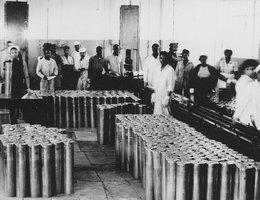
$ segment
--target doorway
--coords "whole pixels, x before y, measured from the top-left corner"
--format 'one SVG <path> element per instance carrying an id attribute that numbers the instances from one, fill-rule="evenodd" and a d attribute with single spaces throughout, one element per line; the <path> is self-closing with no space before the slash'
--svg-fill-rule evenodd
<path id="1" fill-rule="evenodd" d="M 17 2 L 19 1 L 13 2 L 7 1 L 5 4 L 5 28 L 6 32 L 5 37 L 5 41 L 12 41 L 15 45 L 19 46 L 21 54 L 22 54 L 24 60 L 27 64 L 28 58 L 28 51 L 27 53 L 28 45 L 27 37 L 28 23 L 28 3 L 26 2 Z"/>
<path id="2" fill-rule="evenodd" d="M 134 6 L 130 5 L 130 6 L 123 5 L 120 9 L 120 47 L 123 49 L 127 50 L 128 54 L 130 53 L 131 54 L 131 58 L 133 61 L 133 70 L 138 70 L 139 66 L 139 54 L 138 50 L 139 46 L 139 6 Z"/>

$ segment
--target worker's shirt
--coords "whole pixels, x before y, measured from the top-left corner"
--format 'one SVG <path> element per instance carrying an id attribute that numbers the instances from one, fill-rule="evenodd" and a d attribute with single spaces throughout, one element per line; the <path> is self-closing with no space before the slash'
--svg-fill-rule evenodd
<path id="1" fill-rule="evenodd" d="M 180 87 L 186 89 L 188 89 L 188 85 L 190 77 L 190 71 L 194 68 L 194 64 L 191 62 L 189 60 L 185 66 L 183 61 L 184 60 L 180 61 L 179 61 L 176 67 L 176 84 Z"/>
<path id="2" fill-rule="evenodd" d="M 240 119 L 241 122 L 245 124 L 251 124 L 251 121 L 250 116 L 252 112 L 252 103 L 250 103 L 251 101 L 251 86 L 249 85 L 255 81 L 246 75 L 242 75 L 238 81 L 235 87 L 236 91 L 236 107 L 235 112 L 233 116 L 233 118 L 237 118 Z"/>
<path id="3" fill-rule="evenodd" d="M 62 56 L 62 64 L 65 65 L 74 65 L 74 61 L 72 57 L 73 56 L 67 56 L 69 57 Z"/>
<path id="4" fill-rule="evenodd" d="M 218 63 L 216 67 L 217 71 L 218 69 L 222 75 L 223 74 L 226 78 L 233 78 L 234 76 L 234 72 L 238 71 L 238 67 L 237 62 L 232 61 L 232 60 L 227 63 L 225 59 L 221 59 Z"/>
<path id="5" fill-rule="evenodd" d="M 251 94 L 250 99 L 252 99 L 252 114 L 251 114 L 255 122 L 257 129 L 260 130 L 260 81 L 259 83 L 256 79 L 253 83 L 250 83 L 250 87 L 249 91 L 251 91 Z"/>
<path id="6" fill-rule="evenodd" d="M 235 77 L 234 73 L 237 71 L 238 71 L 238 66 L 237 62 L 231 61 L 228 62 L 228 64 L 224 58 L 222 58 L 218 63 L 216 66 L 216 68 L 219 72 L 220 70 L 221 76 L 222 74 L 225 78 L 230 79 L 234 79 Z M 219 79 L 218 82 L 218 88 L 226 88 L 227 86 L 226 82 Z"/>
<path id="7" fill-rule="evenodd" d="M 123 69 L 124 65 L 123 67 L 124 64 L 122 56 L 120 54 L 117 56 L 116 56 L 113 54 L 109 56 L 106 59 L 106 61 L 109 65 L 111 71 L 120 75 L 123 75 Z"/>
<path id="8" fill-rule="evenodd" d="M 75 51 L 73 51 L 71 55 L 73 58 L 75 66 L 75 70 L 77 70 L 77 72 L 80 68 L 80 59 L 81 57 L 79 52 Z"/>
<path id="9" fill-rule="evenodd" d="M 167 106 L 163 106 L 165 100 L 168 96 L 169 92 L 172 92 L 175 86 L 176 77 L 175 70 L 169 65 L 168 65 L 163 68 L 164 69 L 159 68 L 159 70 L 155 70 L 156 75 L 157 74 L 156 78 L 155 91 L 155 97 L 154 114 L 169 114 Z"/>
<path id="10" fill-rule="evenodd" d="M 209 75 L 211 75 L 209 71 L 208 66 L 204 66 L 204 67 L 201 66 L 199 70 L 197 75 L 198 75 L 199 78 L 207 78 L 211 76 Z"/>
<path id="11" fill-rule="evenodd" d="M 144 82 L 148 83 L 148 86 L 152 88 L 156 87 L 155 86 L 156 72 L 155 74 L 156 69 L 157 71 L 161 68 L 161 64 L 159 60 L 159 54 L 157 58 L 156 58 L 152 55 L 148 57 L 147 56 L 144 66 Z"/>
<path id="12" fill-rule="evenodd" d="M 39 61 L 37 65 L 36 71 L 37 75 L 43 79 L 45 75 L 46 77 L 54 75 L 57 76 L 58 74 L 58 68 L 55 60 L 51 58 L 50 60 L 45 60 L 47 59 L 43 58 L 40 60 Z"/>
<path id="13" fill-rule="evenodd" d="M 92 79 L 98 79 L 102 74 L 103 70 L 105 66 L 105 60 L 102 56 L 101 58 L 96 55 L 92 57 L 91 57 L 89 61 L 89 78 Z"/>

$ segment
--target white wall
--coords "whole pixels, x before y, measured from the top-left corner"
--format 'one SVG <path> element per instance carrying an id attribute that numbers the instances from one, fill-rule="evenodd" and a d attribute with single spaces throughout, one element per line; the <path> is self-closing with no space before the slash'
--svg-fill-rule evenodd
<path id="1" fill-rule="evenodd" d="M 30 65 L 35 65 L 36 56 L 41 53 L 41 46 L 47 39 L 59 45 L 66 43 L 72 46 L 73 41 L 77 40 L 81 40 L 87 48 L 90 55 L 94 55 L 96 45 L 104 45 L 106 55 L 110 53 L 112 44 L 119 42 L 120 28 L 120 5 L 140 5 L 140 45 L 139 52 L 142 63 L 145 59 L 145 57 L 151 53 L 151 47 L 154 42 L 161 44 L 161 50 L 168 50 L 169 43 L 175 41 L 179 42 L 179 53 L 184 48 L 189 49 L 191 53 L 190 58 L 194 63 L 198 63 L 198 56 L 206 53 L 209 57 L 209 63 L 214 64 L 223 54 L 223 49 L 230 48 L 234 50 L 234 57 L 250 57 L 259 58 L 260 30 L 260 0 L 28 0 L 29 8 L 28 36 L 29 44 L 29 61 Z M 4 29 L 4 4 L 6 0 L 0 0 L 0 49 L 3 48 L 5 34 Z M 47 21 L 47 10 L 49 8 L 49 18 Z"/>
<path id="2" fill-rule="evenodd" d="M 259 58 L 260 28 L 259 26 L 260 22 L 260 0 L 175 0 L 175 24 L 174 39 L 180 42 L 180 52 L 184 47 L 191 51 L 190 59 L 197 64 L 198 62 L 199 55 L 204 54 L 209 55 L 209 64 L 215 64 L 222 55 L 223 57 L 223 51 L 228 48 L 233 49 L 233 57 L 252 58 Z M 255 17 L 254 14 L 254 8 L 255 10 Z"/>

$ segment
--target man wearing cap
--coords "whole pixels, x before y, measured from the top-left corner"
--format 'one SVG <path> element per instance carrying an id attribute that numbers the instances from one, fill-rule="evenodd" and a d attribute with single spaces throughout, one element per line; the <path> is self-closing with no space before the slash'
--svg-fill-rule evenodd
<path id="1" fill-rule="evenodd" d="M 19 47 L 15 46 L 11 46 L 13 47 L 9 47 L 10 56 L 10 60 L 4 62 L 6 67 L 4 70 L 4 71 L 8 70 L 7 67 L 11 67 L 12 74 L 11 83 L 11 96 L 15 98 L 20 98 L 24 95 L 26 90 L 29 89 L 30 85 L 29 77 L 28 72 L 27 66 L 25 65 L 22 59 L 21 54 L 19 54 Z"/>
<path id="2" fill-rule="evenodd" d="M 177 63 L 176 70 L 176 77 L 177 77 L 175 85 L 175 92 L 182 95 L 182 93 L 185 97 L 189 98 L 190 94 L 189 93 L 190 86 L 189 88 L 190 75 L 190 71 L 194 68 L 194 64 L 193 63 L 189 61 L 188 56 L 189 58 L 189 50 L 185 49 L 183 49 L 182 54 L 182 60 Z"/>
<path id="3" fill-rule="evenodd" d="M 62 88 L 65 90 L 71 90 L 75 89 L 74 85 L 72 81 L 71 77 L 74 72 L 74 61 L 72 57 L 72 56 L 69 55 L 70 48 L 69 46 L 65 46 L 63 47 L 64 51 L 64 55 L 61 57 L 62 61 L 62 65 L 61 69 L 62 75 Z"/>
<path id="4" fill-rule="evenodd" d="M 74 47 L 75 49 L 71 54 L 72 58 L 73 57 L 75 65 L 75 70 L 79 71 L 80 65 L 79 67 L 80 55 L 79 50 L 81 47 L 81 43 L 79 41 L 75 41 L 74 43 Z"/>
<path id="5" fill-rule="evenodd" d="M 79 66 L 80 76 L 78 80 L 77 86 L 77 90 L 85 90 L 87 89 L 89 85 L 88 74 L 89 61 L 89 57 L 87 53 L 86 52 L 86 48 L 80 48 L 79 51 L 80 55 Z"/>
<path id="6" fill-rule="evenodd" d="M 89 63 L 89 76 L 91 89 L 99 89 L 100 84 L 102 80 L 102 73 L 105 67 L 105 60 L 102 55 L 102 48 L 103 47 L 100 46 L 96 47 L 96 55 L 90 58 Z"/>
<path id="7" fill-rule="evenodd" d="M 43 49 L 44 54 L 44 58 L 40 59 L 38 62 L 36 70 L 36 74 L 41 78 L 40 86 L 40 90 L 45 91 L 54 91 L 55 85 L 55 78 L 58 74 L 58 67 L 55 60 L 51 58 L 51 50 L 49 49 Z"/>
<path id="8" fill-rule="evenodd" d="M 110 72 L 109 71 L 119 76 L 123 76 L 124 74 L 124 69 L 123 71 L 124 64 L 122 56 L 118 53 L 120 53 L 120 48 L 118 44 L 114 44 L 116 45 L 113 45 L 113 54 L 109 55 L 106 59 L 106 61 L 109 66 L 109 69 L 107 65 L 106 68 L 106 72 Z"/>

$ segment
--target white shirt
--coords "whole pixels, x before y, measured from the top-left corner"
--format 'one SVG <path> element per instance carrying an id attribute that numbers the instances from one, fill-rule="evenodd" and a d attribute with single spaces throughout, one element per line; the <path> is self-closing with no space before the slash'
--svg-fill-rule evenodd
<path id="1" fill-rule="evenodd" d="M 62 57 L 62 61 L 63 65 L 74 65 L 74 61 L 72 57 L 73 56 L 67 56 L 69 57 L 62 56 L 61 59 Z"/>
<path id="2" fill-rule="evenodd" d="M 168 96 L 168 92 L 174 91 L 173 90 L 175 86 L 176 76 L 175 71 L 169 64 L 162 69 L 160 67 L 159 70 L 155 70 L 156 75 L 157 74 L 156 78 L 155 91 L 155 97 L 154 114 L 169 114 L 168 109 L 166 106 L 163 106 L 164 102 Z"/>
<path id="3" fill-rule="evenodd" d="M 36 72 L 39 77 L 44 78 L 44 76 L 49 76 L 56 75 L 57 77 L 58 73 L 58 68 L 55 60 L 51 58 L 50 60 L 45 60 L 47 59 L 43 58 L 40 60 L 39 61 L 37 65 Z"/>
<path id="4" fill-rule="evenodd" d="M 251 94 L 249 98 L 251 101 L 248 103 L 251 104 L 252 112 L 251 114 L 255 122 L 257 129 L 260 130 L 260 83 L 256 80 L 252 83 L 250 83 L 249 90 L 250 94 Z"/>
<path id="5" fill-rule="evenodd" d="M 251 90 L 252 86 L 250 85 L 255 81 L 246 75 L 242 75 L 238 81 L 235 87 L 236 91 L 236 107 L 235 112 L 233 116 L 233 118 L 237 118 L 240 119 L 240 123 L 241 122 L 247 125 L 247 124 L 251 124 L 251 121 L 250 116 L 252 113 L 253 108 L 252 105 Z"/>
<path id="6" fill-rule="evenodd" d="M 77 69 L 84 69 L 82 68 L 87 69 L 89 68 L 89 61 L 90 57 L 86 54 L 82 60 L 80 57 L 79 64 L 79 68 Z"/>
<path id="7" fill-rule="evenodd" d="M 122 56 L 120 54 L 117 56 L 116 56 L 113 54 L 109 55 L 106 59 L 106 60 L 108 63 L 111 71 L 115 73 L 117 73 L 121 75 L 123 75 L 124 62 Z"/>
<path id="8" fill-rule="evenodd" d="M 147 82 L 149 87 L 154 88 L 155 85 L 156 73 L 153 73 L 157 70 L 161 68 L 161 64 L 159 60 L 159 54 L 157 58 L 156 59 L 153 55 L 149 55 L 151 56 L 147 57 L 144 65 L 144 82 Z"/>
<path id="9" fill-rule="evenodd" d="M 223 75 L 225 78 L 230 79 L 234 79 L 234 72 L 238 71 L 238 66 L 237 62 L 230 60 L 228 64 L 224 58 L 222 58 L 218 63 L 216 66 L 216 69 L 220 71 L 221 75 Z M 218 80 L 218 88 L 226 88 L 226 82 L 221 80 Z"/>
<path id="10" fill-rule="evenodd" d="M 76 51 L 73 51 L 71 55 L 72 56 L 74 61 L 76 71 L 77 70 L 79 70 L 80 66 L 79 65 L 80 57 L 80 53 Z"/>

